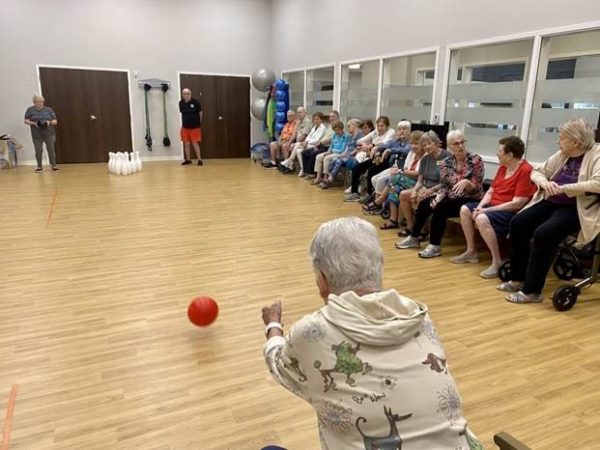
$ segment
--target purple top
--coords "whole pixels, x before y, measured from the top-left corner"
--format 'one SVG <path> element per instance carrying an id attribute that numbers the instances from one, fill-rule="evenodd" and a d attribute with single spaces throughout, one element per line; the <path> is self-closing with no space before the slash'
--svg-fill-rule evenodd
<path id="1" fill-rule="evenodd" d="M 583 158 L 583 154 L 581 156 L 573 158 L 569 158 L 565 163 L 559 172 L 555 175 L 551 181 L 553 181 L 559 185 L 564 185 L 578 182 L 578 178 Z M 552 196 L 547 199 L 551 202 L 560 205 L 576 205 L 576 197 L 570 197 L 563 193 L 558 195 Z"/>

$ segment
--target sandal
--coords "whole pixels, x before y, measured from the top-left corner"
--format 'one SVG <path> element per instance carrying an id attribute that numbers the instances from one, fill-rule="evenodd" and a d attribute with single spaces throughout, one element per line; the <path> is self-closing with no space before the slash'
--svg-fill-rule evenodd
<path id="1" fill-rule="evenodd" d="M 371 202 L 363 206 L 363 210 L 367 212 L 375 211 L 379 210 L 379 212 L 382 208 L 382 206 L 378 204 L 374 201 Z"/>
<path id="2" fill-rule="evenodd" d="M 524 294 L 521 290 L 508 295 L 505 297 L 506 301 L 513 303 L 519 304 L 534 303 L 540 303 L 543 301 L 543 297 L 539 294 Z"/>
<path id="3" fill-rule="evenodd" d="M 328 189 L 329 187 L 329 183 L 326 181 L 322 181 L 319 185 L 320 188 L 323 189 Z"/>
<path id="4" fill-rule="evenodd" d="M 389 222 L 382 224 L 379 228 L 382 230 L 396 229 L 399 228 L 398 223 L 395 221 L 390 220 Z"/>
<path id="5" fill-rule="evenodd" d="M 495 288 L 498 290 L 504 292 L 514 293 L 518 292 L 523 288 L 523 284 L 522 283 L 516 284 L 511 283 L 507 281 L 502 283 Z"/>

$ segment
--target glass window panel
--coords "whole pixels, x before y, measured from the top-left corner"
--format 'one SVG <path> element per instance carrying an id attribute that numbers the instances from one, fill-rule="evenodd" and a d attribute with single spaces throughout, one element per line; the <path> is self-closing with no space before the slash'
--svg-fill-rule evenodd
<path id="1" fill-rule="evenodd" d="M 307 110 L 311 115 L 319 111 L 325 113 L 329 112 L 333 107 L 334 79 L 334 66 L 330 67 L 308 70 L 306 71 L 307 83 Z"/>
<path id="2" fill-rule="evenodd" d="M 527 40 L 458 49 L 451 51 L 450 73 L 445 117 L 450 123 L 450 129 L 461 129 L 469 142 L 469 150 L 484 156 L 495 157 L 498 140 L 503 137 L 520 133 L 522 124 L 529 68 L 534 39 Z"/>
<path id="3" fill-rule="evenodd" d="M 283 73 L 283 78 L 287 81 L 289 85 L 290 101 L 290 109 L 296 110 L 300 106 L 304 106 L 304 71 L 298 71 L 294 72 Z"/>
<path id="4" fill-rule="evenodd" d="M 377 100 L 379 76 L 379 60 L 350 64 L 341 65 L 341 75 L 342 79 L 340 97 L 340 114 L 344 121 L 348 120 L 349 118 L 368 119 L 374 120 L 377 112 Z"/>
<path id="5" fill-rule="evenodd" d="M 393 124 L 403 119 L 409 120 L 414 123 L 428 123 L 430 118 L 432 97 L 435 74 L 435 67 L 436 53 L 427 53 L 426 54 L 395 57 L 384 60 L 383 73 L 382 104 L 382 115 L 388 116 Z"/>
<path id="6" fill-rule="evenodd" d="M 541 162 L 557 151 L 558 126 L 571 118 L 586 118 L 595 128 L 600 112 L 600 30 L 595 30 L 556 36 L 543 37 L 542 44 L 527 146 L 527 159 L 534 162 Z"/>

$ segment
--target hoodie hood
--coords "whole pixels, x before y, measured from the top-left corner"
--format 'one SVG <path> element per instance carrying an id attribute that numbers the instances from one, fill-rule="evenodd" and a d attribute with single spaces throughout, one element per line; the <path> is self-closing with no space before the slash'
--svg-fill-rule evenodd
<path id="1" fill-rule="evenodd" d="M 428 311 L 426 306 L 399 294 L 395 289 L 360 296 L 352 291 L 346 292 L 338 296 L 333 294 L 329 296 L 327 305 L 321 308 L 324 318 L 357 343 L 375 346 L 382 346 L 399 345 L 413 338 L 420 329 Z"/>

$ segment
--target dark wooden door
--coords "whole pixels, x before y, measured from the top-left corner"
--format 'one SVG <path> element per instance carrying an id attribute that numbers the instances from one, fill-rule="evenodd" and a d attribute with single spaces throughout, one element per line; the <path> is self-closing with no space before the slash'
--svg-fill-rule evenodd
<path id="1" fill-rule="evenodd" d="M 127 72 L 74 69 L 50 68 L 40 67 L 40 81 L 46 104 L 56 112 L 58 120 L 56 148 L 58 163 L 91 163 L 108 161 L 108 151 L 132 150 L 131 133 L 131 122 L 129 106 L 129 90 Z"/>
<path id="2" fill-rule="evenodd" d="M 217 122 L 219 135 L 221 140 L 220 153 L 222 158 L 247 158 L 249 153 L 250 145 L 250 119 L 249 115 L 250 107 L 250 87 L 248 78 L 238 77 L 219 77 L 217 80 Z"/>
<path id="3" fill-rule="evenodd" d="M 192 96 L 200 101 L 203 110 L 202 137 L 201 149 L 203 158 L 248 158 L 250 143 L 250 81 L 248 77 L 239 77 L 204 75 L 185 74 L 180 74 L 180 89 L 187 88 L 192 91 Z"/>

